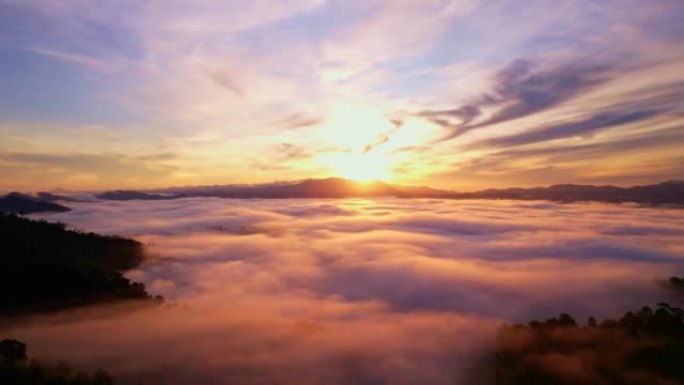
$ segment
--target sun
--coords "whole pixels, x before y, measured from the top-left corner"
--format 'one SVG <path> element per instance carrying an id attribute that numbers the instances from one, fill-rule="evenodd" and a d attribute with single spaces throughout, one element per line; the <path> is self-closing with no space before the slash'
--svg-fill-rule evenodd
<path id="1" fill-rule="evenodd" d="M 381 111 L 371 106 L 360 103 L 346 103 L 341 102 L 333 104 L 330 116 L 320 130 L 320 139 L 335 149 L 334 152 L 323 154 L 319 158 L 324 166 L 336 176 L 359 181 L 386 180 L 392 176 L 393 164 L 396 160 L 396 155 L 391 152 L 390 133 L 396 131 L 396 125 Z"/>
<path id="2" fill-rule="evenodd" d="M 391 177 L 391 163 L 389 159 L 382 154 L 368 153 L 339 153 L 335 154 L 331 154 L 327 157 L 326 162 L 328 166 L 333 172 L 337 176 L 358 181 L 386 180 Z"/>

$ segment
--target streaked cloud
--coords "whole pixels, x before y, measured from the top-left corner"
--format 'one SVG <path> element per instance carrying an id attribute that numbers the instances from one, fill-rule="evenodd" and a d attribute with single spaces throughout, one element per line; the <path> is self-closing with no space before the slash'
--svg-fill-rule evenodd
<path id="1" fill-rule="evenodd" d="M 595 171 L 578 163 L 549 165 L 565 177 L 594 173 L 612 173 L 614 183 L 630 183 L 633 165 L 624 159 L 638 155 L 643 164 L 666 162 L 647 148 L 623 152 L 618 144 L 637 132 L 644 138 L 681 125 L 684 48 L 677 16 L 684 14 L 683 6 L 675 1 L 651 3 L 640 0 L 599 2 L 533 0 L 522 6 L 511 1 L 323 1 L 202 1 L 193 3 L 160 1 L 107 3 L 75 0 L 61 2 L 3 1 L 2 66 L 7 97 L 0 99 L 10 136 L 21 139 L 29 127 L 55 140 L 31 141 L 32 152 L 68 152 L 67 148 L 52 148 L 68 125 L 100 125 L 126 143 L 121 148 L 126 155 L 171 151 L 185 161 L 186 169 L 175 174 L 178 184 L 267 181 L 286 175 L 294 179 L 329 176 L 341 172 L 330 159 L 383 158 L 394 182 L 429 184 L 452 188 L 516 183 L 526 185 L 560 182 L 543 173 L 534 178 L 536 160 L 523 155 L 534 146 L 602 148 L 605 168 Z M 275 148 L 284 142 L 318 155 L 277 165 L 278 154 L 267 152 L 255 163 L 253 154 Z M 498 162 L 500 152 L 519 153 L 515 169 Z M 657 182 L 662 171 L 642 169 L 644 181 Z M 488 171 L 466 166 L 475 161 L 494 166 Z M 92 137 L 87 147 L 106 147 L 100 138 Z M 508 176 L 491 179 L 492 171 L 506 169 Z M 239 165 L 257 164 L 252 172 L 241 172 Z M 671 155 L 682 148 L 669 145 L 662 150 Z M 198 138 L 213 138 L 195 147 Z"/>
<path id="2" fill-rule="evenodd" d="M 107 74 L 110 74 L 121 69 L 122 65 L 121 63 L 113 62 L 109 60 L 103 60 L 89 56 L 75 53 L 61 52 L 47 49 L 31 47 L 33 48 L 28 48 L 28 50 L 37 54 L 42 55 L 78 65 L 84 66 L 84 67 Z"/>

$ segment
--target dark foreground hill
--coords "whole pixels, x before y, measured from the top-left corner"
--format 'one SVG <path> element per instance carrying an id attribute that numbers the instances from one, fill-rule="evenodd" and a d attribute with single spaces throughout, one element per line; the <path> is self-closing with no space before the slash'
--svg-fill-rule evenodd
<path id="1" fill-rule="evenodd" d="M 69 208 L 53 202 L 37 197 L 35 197 L 15 192 L 9 194 L 4 197 L 0 198 L 0 212 L 22 214 L 29 214 L 39 212 L 62 212 L 69 211 Z"/>
<path id="2" fill-rule="evenodd" d="M 144 257 L 143 246 L 135 240 L 67 230 L 64 225 L 32 220 L 9 214 L 0 214 L 0 232 L 2 239 L 0 258 L 0 315 L 15 315 L 29 312 L 58 310 L 88 304 L 129 300 L 152 300 L 142 284 L 129 281 L 121 273 L 138 265 Z"/>
<path id="3" fill-rule="evenodd" d="M 629 311 L 617 319 L 609 319 L 599 322 L 591 316 L 583 326 L 567 313 L 542 321 L 532 321 L 527 324 L 503 325 L 497 333 L 495 354 L 487 355 L 467 376 L 465 383 L 488 385 L 661 385 L 684 384 L 684 310 L 663 302 L 652 308 L 647 306 L 635 311 Z M 667 297 L 679 303 L 684 299 L 684 278 L 673 277 L 660 285 L 672 292 Z"/>
<path id="4" fill-rule="evenodd" d="M 506 326 L 499 331 L 495 378 L 497 385 L 609 385 L 684 384 L 684 366 L 681 361 L 684 356 L 684 310 L 662 303 L 655 310 L 647 306 L 636 312 L 628 312 L 618 320 L 608 320 L 598 323 L 591 317 L 585 326 L 580 325 L 570 316 L 566 314 L 542 322 L 534 321 L 526 325 Z"/>

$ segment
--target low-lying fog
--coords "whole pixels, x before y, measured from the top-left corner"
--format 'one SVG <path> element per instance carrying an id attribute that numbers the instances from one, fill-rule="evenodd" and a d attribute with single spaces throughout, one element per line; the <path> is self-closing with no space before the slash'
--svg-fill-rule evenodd
<path id="1" fill-rule="evenodd" d="M 131 311 L 115 308 L 40 319 L 2 333 L 28 342 L 32 356 L 46 360 L 63 360 L 80 369 L 103 367 L 124 383 L 167 384 L 457 384 L 466 369 L 492 346 L 495 328 L 503 322 L 523 321 L 570 312 L 583 322 L 588 315 L 615 317 L 630 309 L 668 299 L 668 294 L 656 281 L 684 272 L 684 216 L 679 209 L 597 204 L 560 204 L 532 202 L 405 200 L 242 200 L 200 198 L 158 201 L 74 203 L 72 212 L 41 217 L 85 230 L 133 237 L 147 244 L 150 260 L 127 276 L 146 284 L 149 291 L 179 305 Z"/>

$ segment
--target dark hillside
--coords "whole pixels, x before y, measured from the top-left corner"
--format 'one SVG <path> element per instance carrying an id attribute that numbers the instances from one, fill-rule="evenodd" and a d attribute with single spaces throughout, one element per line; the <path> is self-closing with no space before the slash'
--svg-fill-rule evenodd
<path id="1" fill-rule="evenodd" d="M 622 384 L 627 385 L 684 384 L 684 367 L 681 360 L 684 355 L 684 314 L 682 310 L 662 303 L 655 310 L 647 307 L 635 312 L 628 312 L 618 320 L 608 320 L 598 323 L 591 317 L 586 326 L 578 325 L 573 318 L 566 314 L 542 322 L 534 321 L 526 325 L 505 326 L 499 333 L 496 360 L 496 383 L 503 385 L 550 385 L 554 384 L 579 385 Z"/>
<path id="2" fill-rule="evenodd" d="M 55 310 L 93 303 L 126 300 L 145 300 L 151 298 L 142 284 L 131 282 L 120 273 L 134 267 L 142 261 L 144 253 L 141 243 L 130 239 L 66 230 L 64 225 L 32 220 L 9 214 L 0 214 L 0 229 L 3 251 L 0 257 L 0 315 L 16 314 L 26 312 Z"/>

